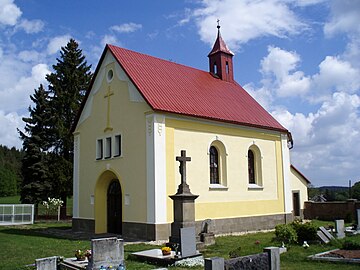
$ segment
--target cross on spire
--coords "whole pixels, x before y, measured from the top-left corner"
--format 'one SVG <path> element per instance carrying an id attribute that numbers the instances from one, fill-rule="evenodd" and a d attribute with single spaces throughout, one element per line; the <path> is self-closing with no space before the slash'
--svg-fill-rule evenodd
<path id="1" fill-rule="evenodd" d="M 220 21 L 221 20 L 217 19 L 217 28 L 220 29 Z"/>

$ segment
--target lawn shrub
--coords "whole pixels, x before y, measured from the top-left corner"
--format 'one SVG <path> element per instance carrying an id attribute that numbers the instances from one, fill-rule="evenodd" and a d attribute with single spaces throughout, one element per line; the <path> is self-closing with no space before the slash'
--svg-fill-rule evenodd
<path id="1" fill-rule="evenodd" d="M 291 224 L 280 224 L 275 227 L 275 232 L 276 240 L 280 242 L 283 242 L 287 244 L 296 243 L 297 241 L 297 235 L 295 230 Z"/>
<path id="2" fill-rule="evenodd" d="M 294 229 L 296 232 L 297 236 L 297 240 L 300 244 L 304 242 L 305 241 L 312 241 L 317 239 L 317 226 L 311 223 L 307 222 L 308 223 L 303 223 L 299 220 L 296 220 L 292 222 L 291 225 Z"/>

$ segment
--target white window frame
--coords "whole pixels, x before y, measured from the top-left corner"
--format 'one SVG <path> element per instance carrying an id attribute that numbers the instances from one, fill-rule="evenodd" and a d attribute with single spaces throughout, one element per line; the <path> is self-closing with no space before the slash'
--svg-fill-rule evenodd
<path id="1" fill-rule="evenodd" d="M 101 139 L 97 139 L 96 142 L 96 160 L 102 160 L 104 157 L 104 149 L 103 147 L 104 145 L 102 137 Z"/>

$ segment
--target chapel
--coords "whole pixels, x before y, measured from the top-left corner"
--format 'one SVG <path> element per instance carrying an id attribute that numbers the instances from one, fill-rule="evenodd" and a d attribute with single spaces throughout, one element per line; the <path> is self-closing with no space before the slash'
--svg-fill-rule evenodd
<path id="1" fill-rule="evenodd" d="M 100 233 L 115 233 L 127 238 L 151 240 L 168 239 L 173 219 L 173 202 L 169 197 L 175 193 L 180 181 L 179 166 L 176 158 L 183 149 L 191 159 L 187 164 L 187 181 L 192 193 L 199 195 L 195 202 L 195 219 L 197 232 L 204 220 L 212 220 L 212 230 L 215 234 L 268 229 L 273 229 L 277 224 L 290 222 L 297 217 L 302 217 L 304 204 L 307 199 L 307 186 L 310 182 L 290 163 L 290 150 L 293 145 L 291 133 L 276 120 L 234 80 L 233 67 L 233 54 L 223 40 L 219 25 L 214 46 L 208 55 L 209 69 L 204 71 L 112 45 L 106 45 L 101 57 L 73 128 L 74 143 L 73 210 L 73 230 Z"/>

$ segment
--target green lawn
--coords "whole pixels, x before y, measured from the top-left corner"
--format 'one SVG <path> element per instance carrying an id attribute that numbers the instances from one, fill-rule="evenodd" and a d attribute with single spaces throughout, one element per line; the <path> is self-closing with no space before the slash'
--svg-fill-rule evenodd
<path id="1" fill-rule="evenodd" d="M 76 249 L 86 249 L 90 248 L 90 241 L 84 241 L 63 239 L 44 234 L 44 231 L 52 228 L 68 230 L 72 224 L 68 223 L 37 223 L 33 225 L 4 227 L 0 227 L 0 241 L 1 245 L 0 258 L 0 269 L 14 270 L 17 269 L 30 269 L 23 266 L 33 263 L 36 258 L 58 255 L 69 257 L 73 257 Z M 237 236 L 226 236 L 216 238 L 216 244 L 207 248 L 203 253 L 205 257 L 221 256 L 227 258 L 230 251 L 241 246 L 241 256 L 262 252 L 264 247 L 278 245 L 278 243 L 271 242 L 274 236 L 274 232 L 267 232 Z M 359 265 L 339 264 L 316 262 L 307 260 L 307 256 L 339 247 L 339 243 L 334 243 L 329 245 L 312 245 L 307 249 L 294 245 L 289 248 L 288 252 L 281 255 L 281 269 L 337 269 L 342 270 L 359 269 Z M 129 253 L 147 249 L 156 248 L 156 246 L 141 244 L 125 245 L 125 254 L 127 269 L 154 269 L 159 267 L 134 261 L 128 258 Z M 352 240 L 360 243 L 360 235 L 351 237 Z M 169 269 L 179 270 L 184 268 L 174 267 L 169 267 Z M 199 270 L 203 268 L 199 267 L 194 269 Z M 320 226 L 325 223 L 319 222 Z"/>

